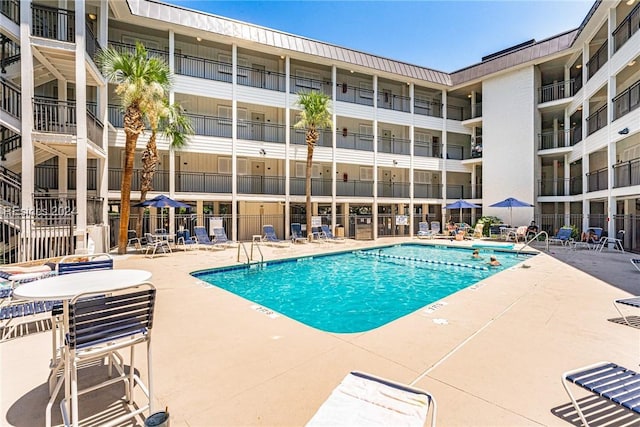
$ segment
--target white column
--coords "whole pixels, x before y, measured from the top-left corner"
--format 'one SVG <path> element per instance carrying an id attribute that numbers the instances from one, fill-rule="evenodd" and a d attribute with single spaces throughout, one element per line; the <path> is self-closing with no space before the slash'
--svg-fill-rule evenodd
<path id="1" fill-rule="evenodd" d="M 290 159 L 291 129 L 291 114 L 290 75 L 290 57 L 286 55 L 285 60 L 285 126 L 286 130 L 285 135 L 285 202 L 285 239 L 290 235 L 290 178 L 291 174 Z"/>
<path id="2" fill-rule="evenodd" d="M 446 212 L 444 208 L 446 204 L 447 196 L 446 192 L 447 174 L 447 123 L 448 107 L 447 109 L 448 99 L 446 90 L 442 90 L 442 98 L 443 112 L 442 110 L 443 119 L 442 142 L 441 140 L 442 148 L 441 159 L 442 169 L 441 189 L 442 203 L 441 207 L 442 209 L 442 225 L 444 225 L 446 218 Z"/>
<path id="3" fill-rule="evenodd" d="M 232 240 L 237 241 L 238 232 L 237 221 L 238 223 L 237 196 L 237 45 L 233 43 L 232 48 L 232 154 L 232 225 Z"/>
<path id="4" fill-rule="evenodd" d="M 414 152 L 415 136 L 414 115 L 415 115 L 414 108 L 415 87 L 412 82 L 409 86 L 410 107 L 410 111 L 412 118 L 409 127 L 410 151 L 409 178 L 409 211 L 410 219 L 409 224 L 410 230 L 409 228 L 410 237 L 413 237 L 414 233 L 414 172 Z"/>
<path id="5" fill-rule="evenodd" d="M 98 189 L 100 197 L 103 199 L 102 212 L 102 222 L 108 225 L 108 169 L 109 165 L 108 156 L 109 151 L 108 142 L 108 137 L 109 133 L 108 128 L 108 84 L 104 80 L 98 88 L 98 115 L 104 125 L 103 131 L 102 146 L 105 152 L 105 159 L 99 162 L 97 166 L 97 170 L 99 185 Z M 107 0 L 100 0 L 99 10 L 98 33 L 97 35 L 100 46 L 106 46 L 108 42 L 108 14 L 109 12 Z"/>
<path id="6" fill-rule="evenodd" d="M 373 168 L 373 200 L 372 211 L 373 233 L 373 239 L 376 240 L 378 228 L 377 224 L 378 218 L 378 193 L 377 189 L 378 181 L 378 123 L 377 115 L 378 103 L 378 75 L 373 75 L 373 85 L 374 95 L 373 102 L 374 100 L 373 111 L 374 111 L 373 120 L 374 155 Z"/>
<path id="7" fill-rule="evenodd" d="M 336 200 L 337 188 L 336 174 L 337 170 L 336 155 L 336 147 L 337 117 L 335 107 L 335 103 L 337 96 L 337 69 L 334 64 L 332 67 L 332 131 L 332 160 L 331 177 L 332 181 L 331 216 L 331 222 L 333 227 L 333 231 L 335 234 L 335 226 L 337 221 L 336 216 L 336 207 L 337 209 Z"/>
<path id="8" fill-rule="evenodd" d="M 169 146 L 169 197 L 174 198 L 175 196 L 175 182 L 176 176 L 175 153 L 174 149 Z M 168 44 L 169 50 L 168 54 L 170 72 L 173 76 L 175 69 L 175 59 L 174 55 L 175 49 L 175 34 L 173 30 L 169 30 L 169 37 Z M 175 224 L 175 209 L 169 209 L 169 233 L 174 234 L 176 229 Z M 175 102 L 175 93 L 173 89 L 169 93 L 169 103 L 172 104 Z"/>
<path id="9" fill-rule="evenodd" d="M 77 246 L 79 249 L 86 248 L 85 238 L 87 229 L 87 171 L 88 157 L 87 152 L 88 148 L 87 139 L 87 112 L 86 73 L 85 58 L 86 54 L 85 45 L 85 2 L 82 0 L 75 0 L 75 29 L 76 33 L 75 42 L 75 58 L 76 70 L 75 74 L 76 82 L 76 115 L 77 131 L 76 138 L 76 192 L 77 214 Z"/>
<path id="10" fill-rule="evenodd" d="M 21 129 L 22 147 L 21 152 L 22 174 L 22 180 L 21 207 L 25 210 L 30 210 L 34 208 L 33 197 L 35 182 L 34 178 L 35 170 L 34 146 L 32 140 L 32 132 L 34 124 L 33 113 L 33 105 L 32 101 L 34 94 L 33 69 L 33 60 L 30 37 L 31 25 L 31 0 L 23 0 L 19 2 L 20 6 L 20 44 L 21 52 L 20 69 L 22 78 L 21 85 Z"/>

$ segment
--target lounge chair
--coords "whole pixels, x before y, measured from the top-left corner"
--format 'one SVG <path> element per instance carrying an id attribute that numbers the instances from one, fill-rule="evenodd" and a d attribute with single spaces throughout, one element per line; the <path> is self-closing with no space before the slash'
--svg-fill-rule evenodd
<path id="1" fill-rule="evenodd" d="M 431 224 L 431 231 L 432 231 L 434 235 L 436 235 L 440 234 L 441 230 L 441 226 L 439 221 L 432 221 Z"/>
<path id="2" fill-rule="evenodd" d="M 213 231 L 214 240 L 213 241 L 215 245 L 219 245 L 225 247 L 237 247 L 237 242 L 228 239 L 225 229 L 222 227 L 215 227 L 211 230 Z"/>
<path id="3" fill-rule="evenodd" d="M 506 241 L 507 240 L 514 240 L 516 243 L 520 241 L 526 241 L 527 230 L 527 226 L 520 226 L 513 230 L 508 232 Z"/>
<path id="4" fill-rule="evenodd" d="M 635 268 L 639 271 L 640 271 L 640 258 L 633 258 L 629 260 Z"/>
<path id="5" fill-rule="evenodd" d="M 198 245 L 197 244 L 197 240 L 195 236 L 191 236 L 189 230 L 182 230 L 177 233 L 176 247 L 181 248 L 185 250 L 193 249 L 197 249 Z"/>
<path id="6" fill-rule="evenodd" d="M 472 237 L 475 238 L 482 238 L 483 236 L 483 232 L 484 224 L 482 223 L 477 223 L 475 226 L 474 231 Z"/>
<path id="7" fill-rule="evenodd" d="M 583 240 L 578 242 L 573 242 L 573 249 L 576 249 L 580 247 L 585 247 L 585 248 L 594 250 L 598 249 L 601 243 L 603 229 L 599 227 L 589 227 L 583 234 Z"/>
<path id="8" fill-rule="evenodd" d="M 305 243 L 308 241 L 307 240 L 303 235 L 300 223 L 291 223 L 290 228 L 291 226 L 291 236 L 290 236 L 293 243 L 299 243 L 297 242 Z"/>
<path id="9" fill-rule="evenodd" d="M 619 306 L 626 306 L 635 308 L 640 309 L 640 296 L 635 296 L 637 297 L 632 297 L 614 300 L 614 306 L 622 318 L 628 326 L 632 326 L 629 321 L 628 317 L 624 315 Z"/>
<path id="10" fill-rule="evenodd" d="M 573 231 L 572 227 L 561 227 L 556 234 L 556 235 L 548 238 L 548 243 L 559 243 L 563 245 L 568 245 L 571 241 L 571 235 Z"/>
<path id="11" fill-rule="evenodd" d="M 597 248 L 600 252 L 606 247 L 608 248 L 610 243 L 613 243 L 613 249 L 619 249 L 624 254 L 623 240 L 624 241 L 625 230 L 619 230 L 617 233 L 615 238 L 606 236 L 601 237 L 600 241 Z"/>
<path id="12" fill-rule="evenodd" d="M 273 225 L 263 225 L 263 235 L 262 240 L 265 244 L 279 247 L 288 246 L 288 242 L 280 240 L 277 236 L 274 229 Z"/>
<path id="13" fill-rule="evenodd" d="M 194 229 L 195 236 L 198 246 L 207 249 L 224 250 L 225 248 L 224 246 L 216 243 L 210 239 L 205 227 L 203 226 L 195 226 Z"/>
<path id="14" fill-rule="evenodd" d="M 325 224 L 321 224 L 321 233 L 328 242 L 342 243 L 346 242 L 344 238 L 339 238 L 334 236 L 329 226 Z"/>
<path id="15" fill-rule="evenodd" d="M 640 415 L 640 374 L 631 370 L 610 362 L 599 362 L 599 363 L 567 372 L 562 375 L 563 385 L 584 426 L 589 426 L 586 418 L 569 388 L 569 383 L 575 384 L 595 394 L 635 413 Z"/>
<path id="16" fill-rule="evenodd" d="M 350 372 L 333 391 L 326 401 L 322 404 L 310 421 L 306 423 L 307 427 L 322 426 L 395 426 L 399 425 L 410 426 L 436 425 L 436 403 L 432 395 L 426 391 L 361 372 Z M 425 423 L 430 419 L 430 424 Z"/>
<path id="17" fill-rule="evenodd" d="M 170 253 L 172 252 L 168 240 L 160 238 L 154 237 L 154 235 L 150 233 L 145 233 L 146 245 L 146 249 L 145 256 L 148 256 L 151 251 L 151 258 L 153 258 L 158 250 L 159 248 L 164 253 L 168 252 Z"/>
<path id="18" fill-rule="evenodd" d="M 432 239 L 435 235 L 435 234 L 429 227 L 429 223 L 427 222 L 419 222 L 419 229 L 416 236 L 417 237 L 421 239 Z"/>

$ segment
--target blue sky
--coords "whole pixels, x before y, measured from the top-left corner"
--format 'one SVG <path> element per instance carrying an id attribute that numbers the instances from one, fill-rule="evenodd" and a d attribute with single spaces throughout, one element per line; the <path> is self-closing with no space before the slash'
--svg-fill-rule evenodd
<path id="1" fill-rule="evenodd" d="M 576 0 L 428 1 L 269 1 L 163 0 L 166 2 L 334 44 L 345 47 L 439 70 L 449 72 L 480 62 L 482 57 L 531 39 L 541 40 L 578 27 L 593 4 L 593 0 Z"/>

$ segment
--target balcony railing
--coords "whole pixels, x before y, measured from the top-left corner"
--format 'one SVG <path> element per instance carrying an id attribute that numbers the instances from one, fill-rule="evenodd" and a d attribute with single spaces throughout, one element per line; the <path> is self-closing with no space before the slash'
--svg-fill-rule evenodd
<path id="1" fill-rule="evenodd" d="M 274 91 L 285 92 L 286 75 L 277 72 L 241 66 L 237 66 L 238 77 L 237 75 L 237 82 L 239 85 L 255 87 Z"/>
<path id="2" fill-rule="evenodd" d="M 97 189 L 97 169 L 94 167 L 87 167 L 87 190 L 94 191 Z M 70 166 L 67 168 L 68 182 L 68 190 L 77 190 L 77 170 L 74 166 Z"/>
<path id="3" fill-rule="evenodd" d="M 573 128 L 572 127 L 573 131 L 571 137 L 571 145 L 574 145 L 582 141 L 582 128 L 581 126 L 577 126 Z"/>
<path id="4" fill-rule="evenodd" d="M 312 178 L 311 183 L 312 188 L 311 193 L 314 196 L 332 196 L 332 180 L 330 179 Z M 306 183 L 306 179 L 299 177 L 290 177 L 290 195 L 305 195 L 306 193 L 305 189 Z"/>
<path id="5" fill-rule="evenodd" d="M 111 48 L 121 53 L 125 53 L 134 54 L 136 47 L 135 45 L 123 43 L 115 41 L 109 41 L 108 43 Z M 164 50 L 154 49 L 145 47 L 148 57 L 155 57 L 164 60 L 168 65 L 169 52 Z"/>
<path id="6" fill-rule="evenodd" d="M 464 108 L 462 107 L 451 105 L 447 105 L 447 119 L 460 121 L 464 120 L 465 115 L 464 114 Z"/>
<path id="7" fill-rule="evenodd" d="M 563 196 L 567 195 L 569 179 L 555 179 L 539 180 L 538 183 L 539 186 L 538 191 L 538 196 Z"/>
<path id="8" fill-rule="evenodd" d="M 606 40 L 601 47 L 592 55 L 587 63 L 588 73 L 588 78 L 593 77 L 600 68 L 607 62 L 608 58 L 608 43 Z"/>
<path id="9" fill-rule="evenodd" d="M 354 197 L 373 197 L 373 181 L 349 180 L 347 181 L 338 181 L 336 184 L 336 190 L 337 196 Z"/>
<path id="10" fill-rule="evenodd" d="M 597 110 L 593 113 L 586 119 L 588 128 L 588 135 L 590 135 L 601 129 L 607 125 L 607 105 L 604 105 Z"/>
<path id="11" fill-rule="evenodd" d="M 465 120 L 482 117 L 482 103 L 480 102 L 475 104 L 475 106 L 467 111 L 468 114 L 464 116 Z"/>
<path id="12" fill-rule="evenodd" d="M 410 155 L 411 144 L 411 140 L 397 138 L 393 137 L 389 137 L 379 136 L 378 145 L 378 152 L 385 153 L 397 154 L 406 155 Z"/>
<path id="13" fill-rule="evenodd" d="M 291 126 L 290 131 L 291 138 L 290 140 L 291 144 L 302 145 L 306 145 L 306 131 L 303 129 L 298 129 Z M 326 129 L 322 129 L 318 131 L 319 138 L 315 146 L 332 147 L 332 137 L 333 131 Z"/>
<path id="14" fill-rule="evenodd" d="M 471 185 L 465 185 L 447 184 L 446 189 L 447 198 L 451 199 L 455 199 L 472 198 L 472 189 Z"/>
<path id="15" fill-rule="evenodd" d="M 574 177 L 569 179 L 569 194 L 572 195 L 578 195 L 583 193 L 582 185 L 583 185 L 582 177 Z"/>
<path id="16" fill-rule="evenodd" d="M 296 76 L 290 76 L 290 93 L 296 94 L 302 92 L 306 92 L 315 91 L 323 93 L 329 96 L 332 96 L 332 85 L 331 81 L 326 81 Z M 327 80 L 331 80 L 330 78 Z"/>
<path id="17" fill-rule="evenodd" d="M 401 198 L 409 198 L 409 190 L 410 184 L 401 182 L 378 182 L 378 197 Z"/>
<path id="18" fill-rule="evenodd" d="M 614 188 L 633 186 L 640 185 L 640 159 L 633 159 L 629 161 L 620 163 L 613 166 L 614 172 Z"/>
<path id="19" fill-rule="evenodd" d="M 414 183 L 414 198 L 431 198 L 438 199 L 442 198 L 442 184 L 432 184 Z"/>
<path id="20" fill-rule="evenodd" d="M 34 115 L 34 130 L 41 132 L 68 134 L 75 134 L 77 129 L 76 112 L 76 105 L 75 101 L 62 101 L 54 99 L 41 97 L 37 97 L 33 99 Z"/>
<path id="21" fill-rule="evenodd" d="M 337 137 L 336 144 L 337 148 L 351 149 L 356 150 L 373 152 L 373 135 L 354 133 L 346 133 L 338 132 Z"/>
<path id="22" fill-rule="evenodd" d="M 232 138 L 232 120 L 228 118 L 187 113 L 184 115 L 190 118 L 196 136 L 197 135 L 228 138 Z"/>
<path id="23" fill-rule="evenodd" d="M 470 158 L 470 156 L 465 156 L 465 151 L 463 146 L 449 144 L 448 146 L 447 144 L 447 159 L 458 160 L 463 160 L 466 158 Z"/>
<path id="24" fill-rule="evenodd" d="M 4 112 L 18 119 L 21 117 L 21 93 L 20 88 L 7 80 L 0 77 L 0 109 Z"/>
<path id="25" fill-rule="evenodd" d="M 442 154 L 441 144 L 438 142 L 428 143 L 418 142 L 414 142 L 414 155 L 417 157 L 430 157 L 441 158 Z"/>
<path id="26" fill-rule="evenodd" d="M 559 148 L 564 148 L 572 146 L 573 144 L 575 128 L 568 129 L 563 129 L 555 131 L 545 131 L 539 134 L 538 133 L 539 146 L 538 150 L 543 150 Z"/>
<path id="27" fill-rule="evenodd" d="M 189 172 L 181 171 L 175 173 L 175 185 L 176 191 L 181 192 L 206 193 L 232 193 L 232 175 L 228 174 L 220 174 L 208 172 Z"/>
<path id="28" fill-rule="evenodd" d="M 5 0 L 0 2 L 0 13 L 10 19 L 13 23 L 20 24 L 20 5 L 18 0 Z"/>
<path id="29" fill-rule="evenodd" d="M 574 96 L 576 91 L 575 84 L 575 79 L 565 81 L 557 82 L 543 86 L 538 89 L 539 103 L 543 103 L 553 101 L 570 97 Z"/>
<path id="30" fill-rule="evenodd" d="M 180 75 L 230 83 L 232 82 L 232 64 L 198 57 L 176 53 L 174 54 L 175 68 L 175 73 Z"/>
<path id="31" fill-rule="evenodd" d="M 640 106 L 640 80 L 614 98 L 613 99 L 614 114 L 613 121 L 623 116 L 636 109 Z"/>
<path id="32" fill-rule="evenodd" d="M 640 28 L 640 4 L 639 2 L 613 32 L 612 34 L 614 42 L 614 53 L 618 51 Z"/>
<path id="33" fill-rule="evenodd" d="M 249 121 L 239 120 L 237 124 L 237 138 L 240 139 L 269 142 L 284 143 L 285 141 L 285 133 L 286 129 L 285 125 L 253 121 Z"/>
<path id="34" fill-rule="evenodd" d="M 101 48 L 98 42 L 97 38 L 94 34 L 89 25 L 86 25 L 86 51 L 95 63 L 97 54 Z"/>
<path id="35" fill-rule="evenodd" d="M 108 120 L 111 125 L 116 128 L 123 128 L 123 119 L 124 113 L 120 105 L 116 105 L 110 104 L 108 107 Z"/>
<path id="36" fill-rule="evenodd" d="M 587 173 L 588 185 L 588 192 L 598 191 L 603 190 L 607 190 L 608 186 L 608 168 L 603 168 L 601 169 Z"/>
<path id="37" fill-rule="evenodd" d="M 32 26 L 31 35 L 34 36 L 68 42 L 75 42 L 75 15 L 74 11 L 70 10 L 48 7 L 41 5 L 32 4 Z"/>
<path id="38" fill-rule="evenodd" d="M 6 154 L 16 149 L 21 147 L 21 135 L 15 133 L 7 128 L 3 128 L 0 132 L 0 160 L 5 161 L 6 159 Z"/>
<path id="39" fill-rule="evenodd" d="M 411 98 L 398 95 L 387 92 L 379 92 L 378 95 L 378 104 L 377 104 L 379 108 L 387 109 L 404 112 L 410 112 Z"/>
<path id="40" fill-rule="evenodd" d="M 155 191 L 161 191 L 165 192 L 169 191 L 169 171 L 159 170 L 154 173 L 152 181 L 152 186 Z M 123 168 L 109 168 L 108 173 L 108 190 L 120 191 L 121 185 L 123 172 Z M 131 188 L 132 191 L 140 191 L 141 187 L 141 182 L 142 170 L 136 168 L 133 172 Z"/>
<path id="41" fill-rule="evenodd" d="M 101 121 L 97 119 L 93 113 L 88 109 L 87 110 L 86 116 L 87 120 L 87 138 L 99 146 L 102 146 L 103 139 L 104 125 Z"/>
<path id="42" fill-rule="evenodd" d="M 337 84 L 336 100 L 339 101 L 369 106 L 373 106 L 374 91 L 369 89 L 365 89 L 357 87 L 347 85 L 346 83 Z"/>
<path id="43" fill-rule="evenodd" d="M 442 118 L 442 104 L 435 102 L 426 102 L 415 100 L 414 103 L 414 113 L 418 115 L 422 115 L 436 117 Z"/>
<path id="44" fill-rule="evenodd" d="M 285 195 L 285 178 L 278 176 L 264 176 L 242 175 L 237 177 L 238 182 L 237 185 L 237 191 L 241 194 L 250 194 L 281 195 Z"/>

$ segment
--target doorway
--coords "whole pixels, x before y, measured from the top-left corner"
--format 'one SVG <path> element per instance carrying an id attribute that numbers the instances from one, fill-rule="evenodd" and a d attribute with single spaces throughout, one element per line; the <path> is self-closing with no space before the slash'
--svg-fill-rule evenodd
<path id="1" fill-rule="evenodd" d="M 251 187 L 250 192 L 253 194 L 264 194 L 264 180 L 265 162 L 261 161 L 251 161 Z"/>
<path id="2" fill-rule="evenodd" d="M 392 197 L 392 174 L 391 170 L 387 169 L 383 169 L 382 172 L 381 182 L 382 184 L 382 197 Z"/>
<path id="3" fill-rule="evenodd" d="M 265 115 L 262 113 L 252 113 L 251 118 L 251 134 L 252 140 L 260 141 L 264 141 L 264 129 Z"/>

